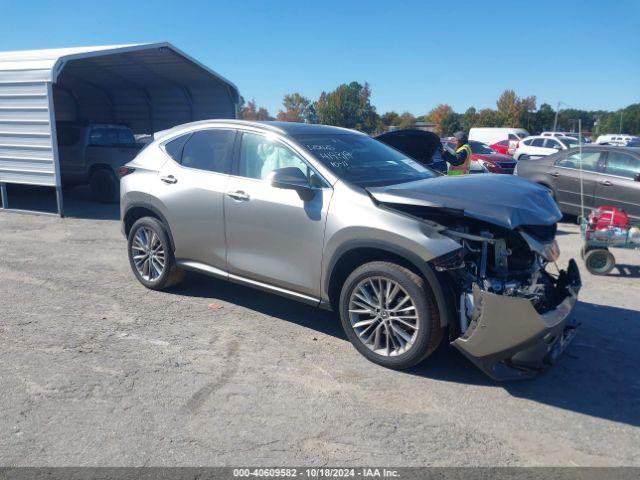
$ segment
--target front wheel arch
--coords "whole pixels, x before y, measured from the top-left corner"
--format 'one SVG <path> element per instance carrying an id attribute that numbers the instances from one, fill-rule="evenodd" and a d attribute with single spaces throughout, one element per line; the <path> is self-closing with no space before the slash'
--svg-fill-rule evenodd
<path id="1" fill-rule="evenodd" d="M 450 289 L 449 285 L 443 274 L 434 271 L 429 264 L 421 259 L 416 255 L 394 246 L 375 244 L 364 243 L 350 246 L 337 253 L 329 265 L 325 291 L 329 294 L 329 305 L 333 311 L 337 312 L 341 289 L 345 281 L 352 272 L 363 264 L 375 261 L 382 261 L 391 262 L 407 268 L 425 279 L 433 291 L 438 309 L 441 326 L 444 327 L 451 324 L 454 318 L 455 306 L 451 300 Z"/>

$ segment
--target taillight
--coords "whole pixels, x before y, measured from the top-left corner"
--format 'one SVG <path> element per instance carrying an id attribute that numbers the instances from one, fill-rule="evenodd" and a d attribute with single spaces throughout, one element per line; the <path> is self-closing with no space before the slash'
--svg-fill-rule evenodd
<path id="1" fill-rule="evenodd" d="M 119 174 L 120 178 L 121 178 L 134 172 L 135 170 L 135 168 L 127 166 L 121 166 L 119 169 Z"/>
<path id="2" fill-rule="evenodd" d="M 519 147 L 519 142 L 520 141 L 516 142 L 516 147 L 514 148 L 518 149 Z"/>

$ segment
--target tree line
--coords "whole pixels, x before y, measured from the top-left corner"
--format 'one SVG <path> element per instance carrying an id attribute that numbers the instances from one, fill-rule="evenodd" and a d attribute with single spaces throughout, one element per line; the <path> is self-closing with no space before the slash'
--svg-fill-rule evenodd
<path id="1" fill-rule="evenodd" d="M 486 108 L 478 110 L 472 106 L 462 113 L 455 112 L 451 106 L 443 103 L 437 106 L 424 115 L 416 116 L 408 112 L 399 113 L 394 111 L 379 114 L 371 101 L 371 89 L 368 83 L 351 82 L 339 85 L 335 90 L 321 93 L 318 99 L 314 101 L 298 93 L 284 95 L 282 107 L 274 118 L 264 107 L 257 107 L 255 100 L 247 102 L 241 97 L 238 117 L 248 120 L 274 120 L 326 124 L 355 129 L 371 134 L 381 133 L 392 128 L 409 128 L 417 122 L 429 122 L 434 124 L 434 129 L 439 135 L 448 136 L 459 130 L 467 131 L 473 127 L 506 127 L 525 128 L 532 134 L 547 130 L 552 130 L 556 121 L 556 112 L 550 104 L 542 103 L 538 108 L 535 96 L 519 97 L 514 90 L 505 90 L 496 101 L 496 108 Z M 582 130 L 597 135 L 622 132 L 636 135 L 640 134 L 640 102 L 616 111 L 569 109 L 560 109 L 557 113 L 557 131 L 578 131 L 578 120 L 581 120 Z"/>

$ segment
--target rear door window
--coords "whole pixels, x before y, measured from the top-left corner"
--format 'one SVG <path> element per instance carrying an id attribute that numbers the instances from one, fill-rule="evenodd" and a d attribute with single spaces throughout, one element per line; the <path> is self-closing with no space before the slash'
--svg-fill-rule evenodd
<path id="1" fill-rule="evenodd" d="M 579 151 L 559 160 L 554 164 L 559 167 L 578 169 L 582 168 L 583 171 L 597 172 L 601 170 L 599 167 L 601 156 L 601 152 L 583 152 L 582 157 L 582 162 L 580 162 L 581 157 Z"/>
<path id="2" fill-rule="evenodd" d="M 121 145 L 135 145 L 136 141 L 132 131 L 127 128 L 120 128 L 116 129 L 117 134 L 117 143 Z"/>
<path id="3" fill-rule="evenodd" d="M 91 130 L 90 137 L 89 145 L 100 146 L 110 146 L 118 144 L 118 139 L 117 134 L 115 130 L 110 128 L 95 128 Z"/>
<path id="4" fill-rule="evenodd" d="M 536 138 L 531 141 L 531 146 L 538 147 L 543 147 L 545 140 L 546 139 L 540 138 Z"/>
<path id="5" fill-rule="evenodd" d="M 231 130 L 214 129 L 210 130 L 204 130 L 193 133 L 184 146 L 181 159 L 181 164 L 186 167 L 218 173 L 228 173 L 230 169 L 232 155 L 235 137 L 235 131 Z"/>
<path id="6" fill-rule="evenodd" d="M 606 173 L 612 175 L 633 179 L 634 179 L 636 175 L 640 173 L 640 159 L 625 153 L 612 151 L 608 153 L 606 169 Z"/>

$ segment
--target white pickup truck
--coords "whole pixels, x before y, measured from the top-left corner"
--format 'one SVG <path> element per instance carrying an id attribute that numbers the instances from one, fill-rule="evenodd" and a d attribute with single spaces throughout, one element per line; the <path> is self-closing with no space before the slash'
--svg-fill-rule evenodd
<path id="1" fill-rule="evenodd" d="M 136 142 L 133 132 L 129 127 L 115 124 L 84 124 L 60 122 L 56 125 L 61 172 L 63 185 L 67 186 L 88 184 L 96 200 L 103 202 L 113 202 L 119 197 L 119 168 L 134 158 L 144 146 Z"/>

